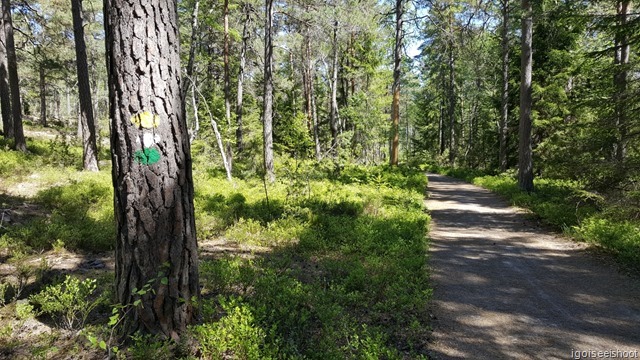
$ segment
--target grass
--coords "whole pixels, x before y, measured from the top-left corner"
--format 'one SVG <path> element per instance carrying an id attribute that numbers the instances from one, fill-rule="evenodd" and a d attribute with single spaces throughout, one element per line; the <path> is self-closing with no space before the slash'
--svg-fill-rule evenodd
<path id="1" fill-rule="evenodd" d="M 563 180 L 539 178 L 535 180 L 535 191 L 530 194 L 519 190 L 515 177 L 507 174 L 491 175 L 476 170 L 458 169 L 451 169 L 434 166 L 431 170 L 447 175 L 463 179 L 474 184 L 488 189 L 501 195 L 510 201 L 513 205 L 529 209 L 544 222 L 560 230 L 577 239 L 594 245 L 614 255 L 622 267 L 635 272 L 640 272 L 640 222 L 636 219 L 629 218 L 619 209 L 611 204 L 601 195 L 588 191 L 579 182 Z"/>
<path id="2" fill-rule="evenodd" d="M 200 276 L 203 287 L 203 321 L 190 329 L 188 342 L 178 344 L 140 334 L 134 335 L 127 346 L 118 351 L 117 357 L 140 358 L 193 358 L 194 354 L 204 358 L 230 357 L 251 359 L 262 358 L 356 359 L 367 358 L 426 358 L 429 327 L 427 308 L 431 294 L 426 254 L 429 219 L 422 203 L 427 180 L 420 171 L 406 168 L 339 166 L 329 162 L 315 163 L 285 159 L 278 164 L 279 181 L 266 187 L 257 176 L 247 176 L 229 183 L 219 169 L 211 169 L 203 151 L 196 154 L 194 174 L 196 219 L 198 238 L 203 247 L 210 240 L 260 250 L 248 255 L 222 254 L 209 248 L 201 253 Z M 41 253 L 63 247 L 70 251 L 90 254 L 113 249 L 114 229 L 111 181 L 108 169 L 95 174 L 79 173 L 77 148 L 69 147 L 70 161 L 52 161 L 56 147 L 43 142 L 33 142 L 33 153 L 25 155 L 0 149 L 0 159 L 12 159 L 12 165 L 0 173 L 5 190 L 21 183 L 36 183 L 35 192 L 28 197 L 4 194 L 5 207 L 18 208 L 26 203 L 38 210 L 2 230 L 0 243 L 8 249 L 4 255 L 13 264 L 23 263 Z M 81 338 L 68 337 L 65 329 L 54 327 L 53 334 L 30 342 L 22 337 L 13 301 L 0 310 L 0 330 L 9 334 L 0 341 L 0 352 L 24 358 L 39 356 L 44 347 L 56 348 L 55 356 L 66 357 L 88 352 L 103 356 L 119 343 L 111 336 L 108 321 L 110 309 L 103 304 L 88 317 Z M 20 299 L 38 299 L 37 293 L 72 287 L 56 287 L 65 279 L 59 276 L 48 282 L 32 286 L 21 294 Z M 34 317 L 44 322 L 41 305 L 35 301 L 20 307 L 20 319 Z M 103 280 L 96 291 L 112 297 L 112 291 Z"/>

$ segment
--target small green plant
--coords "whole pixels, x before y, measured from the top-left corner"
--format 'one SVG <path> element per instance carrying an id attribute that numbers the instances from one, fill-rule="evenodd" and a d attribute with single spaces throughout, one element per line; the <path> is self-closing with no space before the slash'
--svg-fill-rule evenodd
<path id="1" fill-rule="evenodd" d="M 146 334 L 136 333 L 130 336 L 133 343 L 127 350 L 127 358 L 145 360 L 149 359 L 160 360 L 169 360 L 174 359 L 172 347 L 174 342 L 166 339 L 162 339 L 157 336 Z"/>
<path id="2" fill-rule="evenodd" d="M 270 357 L 264 350 L 266 333 L 255 322 L 252 310 L 246 305 L 241 303 L 239 299 L 233 297 L 228 299 L 221 297 L 219 298 L 222 309 L 226 314 L 220 321 L 196 326 L 192 328 L 194 334 L 200 345 L 200 350 L 205 358 L 219 359 L 231 356 L 238 359 L 265 359 Z"/>
<path id="3" fill-rule="evenodd" d="M 65 248 L 65 244 L 63 240 L 59 239 L 55 240 L 52 245 L 54 252 L 60 252 L 64 250 Z"/>
<path id="4" fill-rule="evenodd" d="M 51 316 L 58 325 L 68 329 L 75 329 L 83 327 L 91 311 L 103 302 L 104 298 L 93 296 L 96 289 L 96 279 L 91 279 L 81 280 L 77 278 L 67 275 L 62 283 L 49 286 L 39 293 L 29 297 L 30 302 L 38 306 L 39 310 L 38 314 L 46 314 Z"/>
<path id="5" fill-rule="evenodd" d="M 15 293 L 14 294 L 14 301 L 20 298 L 21 295 L 28 283 L 30 279 L 34 274 L 34 270 L 29 266 L 23 263 L 22 263 L 17 266 L 16 274 L 17 280 L 17 284 L 14 288 Z"/>
<path id="6" fill-rule="evenodd" d="M 25 320 L 34 317 L 35 314 L 33 305 L 25 301 L 21 300 L 21 301 L 16 303 L 15 309 L 16 313 L 16 317 L 20 320 Z"/>
<path id="7" fill-rule="evenodd" d="M 12 287 L 10 283 L 2 281 L 1 283 L 0 281 L 0 307 L 5 306 L 7 301 L 7 297 L 9 296 L 9 292 Z"/>
<path id="8" fill-rule="evenodd" d="M 140 298 L 148 293 L 155 294 L 153 287 L 155 283 L 159 282 L 166 285 L 168 280 L 162 270 L 157 277 L 150 279 L 141 289 L 133 288 L 132 294 L 138 298 L 129 304 L 117 304 L 112 307 L 112 311 L 107 325 L 109 329 L 108 337 L 106 336 L 97 335 L 94 331 L 88 330 L 82 332 L 89 342 L 90 346 L 95 349 L 99 349 L 107 352 L 107 359 L 115 355 L 119 356 L 121 353 L 120 348 L 115 339 L 117 334 L 126 323 L 128 313 L 136 308 L 144 306 Z M 132 349 L 148 355 L 147 350 L 156 349 L 154 344 L 149 345 L 152 347 L 146 347 L 142 344 L 144 339 L 132 337 L 135 342 L 140 342 L 139 346 L 135 344 Z M 140 357 L 145 359 L 150 357 L 159 358 L 155 356 L 144 356 Z"/>

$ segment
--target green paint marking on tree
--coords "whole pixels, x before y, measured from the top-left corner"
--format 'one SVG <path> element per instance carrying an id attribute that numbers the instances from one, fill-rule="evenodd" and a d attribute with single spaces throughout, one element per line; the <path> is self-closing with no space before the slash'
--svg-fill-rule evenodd
<path id="1" fill-rule="evenodd" d="M 157 163 L 160 159 L 160 155 L 159 151 L 155 148 L 144 148 L 146 149 L 136 151 L 134 154 L 135 161 L 141 164 L 146 165 L 151 165 Z"/>

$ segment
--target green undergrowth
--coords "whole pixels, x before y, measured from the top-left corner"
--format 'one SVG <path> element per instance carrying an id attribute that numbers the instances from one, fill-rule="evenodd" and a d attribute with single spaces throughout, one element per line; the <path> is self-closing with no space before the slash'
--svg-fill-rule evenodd
<path id="1" fill-rule="evenodd" d="M 113 213 L 113 194 L 109 167 L 97 173 L 79 171 L 82 163 L 81 148 L 58 139 L 54 141 L 46 140 L 28 139 L 28 154 L 9 150 L 6 140 L 0 140 L 0 182 L 3 192 L 0 196 L 0 201 L 11 217 L 13 223 L 0 229 L 0 247 L 7 249 L 9 258 L 15 257 L 19 258 L 32 253 L 36 253 L 56 247 L 64 247 L 69 250 L 104 251 L 113 249 L 115 233 Z"/>
<path id="2" fill-rule="evenodd" d="M 205 324 L 191 329 L 210 358 L 219 358 L 228 353 L 241 354 L 238 358 L 312 358 L 321 359 L 418 357 L 425 354 L 428 325 L 426 307 L 430 297 L 426 259 L 428 216 L 424 213 L 423 200 L 426 179 L 407 169 L 390 171 L 380 168 L 369 169 L 352 167 L 333 169 L 321 181 L 316 165 L 300 164 L 288 177 L 268 186 L 256 179 L 237 180 L 231 185 L 223 177 L 196 172 L 196 209 L 200 233 L 223 237 L 232 242 L 272 247 L 272 251 L 249 260 L 233 256 L 202 261 L 201 274 L 204 284 Z M 409 182 L 415 183 L 410 191 L 402 188 Z"/>
<path id="3" fill-rule="evenodd" d="M 595 245 L 614 255 L 619 260 L 621 265 L 636 272 L 640 271 L 640 222 L 623 213 L 629 209 L 622 209 L 613 205 L 601 195 L 587 190 L 578 182 L 563 180 L 538 178 L 534 180 L 535 192 L 527 193 L 519 190 L 515 177 L 509 174 L 491 175 L 476 170 L 454 169 L 439 167 L 429 167 L 432 171 L 462 179 L 500 194 L 510 201 L 513 205 L 529 209 L 544 222 L 578 239 Z"/>
<path id="4" fill-rule="evenodd" d="M 203 358 L 275 359 L 296 358 L 323 359 L 388 358 L 425 358 L 429 328 L 427 307 L 431 294 L 426 263 L 428 218 L 422 203 L 427 179 L 420 171 L 407 168 L 365 167 L 284 159 L 278 162 L 278 181 L 265 185 L 258 174 L 247 173 L 229 183 L 220 169 L 212 169 L 210 161 L 197 154 L 194 160 L 195 213 L 198 238 L 202 245 L 211 239 L 251 250 L 247 253 L 225 253 L 204 247 L 201 252 L 200 279 L 203 286 L 203 322 L 190 328 L 191 344 L 177 344 L 137 333 L 116 355 L 113 348 L 120 346 L 107 323 L 109 315 L 88 315 L 93 303 L 79 307 L 72 290 L 81 287 L 71 280 L 59 278 L 28 286 L 11 303 L 15 323 L 0 322 L 0 330 L 7 335 L 0 343 L 0 350 L 10 355 L 15 347 L 30 347 L 12 335 L 26 319 L 34 317 L 51 324 L 55 331 L 45 339 L 36 341 L 30 351 L 39 354 L 43 344 L 63 357 L 79 353 L 112 351 L 111 355 L 121 358 L 187 358 L 196 354 Z M 29 260 L 46 250 L 63 248 L 87 254 L 113 249 L 115 236 L 112 183 L 108 168 L 96 173 L 78 172 L 78 148 L 32 140 L 29 155 L 0 149 L 0 160 L 7 160 L 7 168 L 0 167 L 0 178 L 5 189 L 22 183 L 34 185 L 34 193 L 27 197 L 3 193 L 0 200 L 13 216 L 14 223 L 0 229 L 0 244 L 3 258 L 26 272 Z M 98 313 L 115 300 L 108 284 L 97 287 L 87 300 L 101 299 Z M 75 340 L 63 340 L 65 328 L 79 328 L 85 335 Z M 17 287 L 1 281 L 0 288 Z"/>

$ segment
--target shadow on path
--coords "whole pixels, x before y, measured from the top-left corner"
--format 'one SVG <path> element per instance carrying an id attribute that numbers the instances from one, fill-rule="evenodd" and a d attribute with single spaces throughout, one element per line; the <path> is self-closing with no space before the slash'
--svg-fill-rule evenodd
<path id="1" fill-rule="evenodd" d="M 436 359 L 571 359 L 573 351 L 602 351 L 619 350 L 618 358 L 625 351 L 640 355 L 640 324 L 640 282 L 620 274 L 613 268 L 602 264 L 593 256 L 584 252 L 584 245 L 568 241 L 531 225 L 522 214 L 488 191 L 441 175 L 429 175 L 429 197 L 427 204 L 432 216 L 430 256 L 434 289 L 433 309 L 434 323 L 432 357 Z"/>

